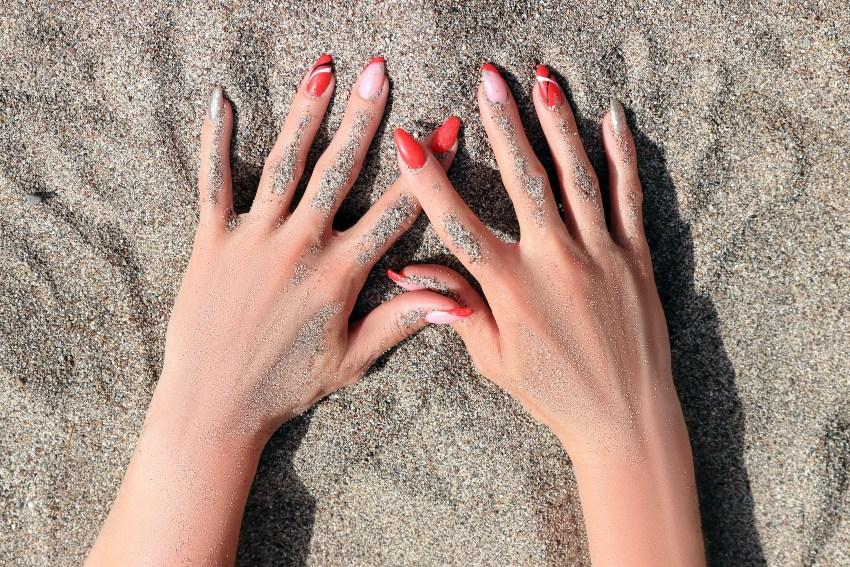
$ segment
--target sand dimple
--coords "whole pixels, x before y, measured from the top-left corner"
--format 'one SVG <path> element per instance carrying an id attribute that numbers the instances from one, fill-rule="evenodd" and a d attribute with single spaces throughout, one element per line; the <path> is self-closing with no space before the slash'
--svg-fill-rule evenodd
<path id="1" fill-rule="evenodd" d="M 332 164 L 322 173 L 322 177 L 317 192 L 311 201 L 311 205 L 325 213 L 330 213 L 341 189 L 350 183 L 353 170 L 356 164 L 357 153 L 364 143 L 367 129 L 373 117 L 371 113 L 361 111 L 356 113 L 349 135 L 343 145 L 334 157 Z"/>
<path id="2" fill-rule="evenodd" d="M 382 213 L 374 226 L 362 237 L 358 243 L 359 252 L 357 258 L 358 265 L 364 266 L 373 262 L 380 251 L 386 244 L 390 237 L 398 231 L 412 216 L 416 209 L 415 201 L 407 194 L 403 192 L 394 203 Z"/>
<path id="3" fill-rule="evenodd" d="M 483 255 L 480 242 L 467 228 L 462 225 L 458 218 L 456 213 L 452 211 L 446 214 L 442 219 L 443 227 L 448 234 L 454 246 L 458 248 L 472 263 L 480 263 L 484 261 Z"/>
<path id="4" fill-rule="evenodd" d="M 295 181 L 297 171 L 298 157 L 304 133 L 314 117 L 309 113 L 304 113 L 299 119 L 297 126 L 290 139 L 273 168 L 272 179 L 270 191 L 272 195 L 279 196 L 284 194 L 289 186 Z"/>

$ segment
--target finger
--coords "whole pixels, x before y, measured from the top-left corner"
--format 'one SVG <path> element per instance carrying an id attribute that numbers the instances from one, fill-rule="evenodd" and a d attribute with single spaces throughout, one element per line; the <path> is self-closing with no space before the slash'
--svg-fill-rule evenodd
<path id="1" fill-rule="evenodd" d="M 562 226 L 546 173 L 533 151 L 526 137 L 515 102 L 504 79 L 493 64 L 484 64 L 481 73 L 482 80 L 478 90 L 479 109 L 488 138 L 493 149 L 503 182 L 516 210 L 521 234 L 539 234 L 543 228 Z"/>
<path id="2" fill-rule="evenodd" d="M 286 215 L 298 183 L 303 173 L 306 160 L 329 103 L 335 83 L 332 66 L 333 62 L 331 55 L 322 54 L 310 69 L 300 84 L 283 127 L 273 148 L 266 161 L 251 212 L 254 217 L 260 219 L 269 225 L 276 226 L 282 216 Z"/>
<path id="3" fill-rule="evenodd" d="M 200 226 L 221 230 L 225 230 L 232 214 L 233 206 L 230 160 L 230 142 L 233 119 L 231 103 L 224 97 L 223 89 L 217 85 L 212 91 L 207 112 L 202 129 L 201 140 L 201 155 L 199 175 L 200 209 Z"/>
<path id="4" fill-rule="evenodd" d="M 354 259 L 355 263 L 360 267 L 364 277 L 375 263 L 413 223 L 421 211 L 420 205 L 410 192 L 406 181 L 399 177 L 390 187 L 353 227 L 339 234 L 338 244 L 347 259 Z M 425 141 L 438 159 L 443 170 L 448 170 L 456 154 L 458 146 L 457 138 L 461 122 L 458 117 L 452 116 L 437 128 Z"/>
<path id="5" fill-rule="evenodd" d="M 498 240 L 470 209 L 457 193 L 433 155 L 427 151 L 405 130 L 397 128 L 393 136 L 399 157 L 399 166 L 404 180 L 428 216 L 441 240 L 479 281 L 486 280 L 487 275 L 497 268 L 509 245 Z"/>
<path id="6" fill-rule="evenodd" d="M 473 312 L 472 308 L 461 306 L 452 299 L 431 291 L 422 290 L 399 295 L 377 307 L 362 319 L 352 324 L 349 331 L 349 345 L 343 367 L 355 369 L 354 375 L 358 376 L 386 351 L 428 324 L 449 325 L 460 328 Z"/>
<path id="7" fill-rule="evenodd" d="M 403 289 L 413 292 L 421 290 L 428 290 L 442 294 L 456 301 L 459 305 L 472 308 L 473 313 L 460 324 L 454 326 L 466 345 L 471 357 L 481 372 L 492 375 L 500 354 L 498 326 L 489 307 L 467 280 L 456 271 L 444 266 L 435 264 L 408 265 L 398 272 L 387 270 L 388 277 Z"/>
<path id="8" fill-rule="evenodd" d="M 366 65 L 352 91 L 345 114 L 340 127 L 327 149 L 319 159 L 300 205 L 293 214 L 291 221 L 310 228 L 312 232 L 324 233 L 330 227 L 333 216 L 359 173 L 366 154 L 381 120 L 388 95 L 389 83 L 385 71 L 385 63 L 383 57 L 375 57 Z"/>
<path id="9" fill-rule="evenodd" d="M 636 252 L 648 252 L 644 233 L 642 203 L 643 194 L 638 174 L 634 141 L 622 104 L 612 97 L 609 111 L 603 119 L 602 134 L 609 168 L 610 214 L 610 223 L 612 236 L 617 243 Z"/>
<path id="10" fill-rule="evenodd" d="M 537 84 L 533 96 L 536 112 L 553 157 L 559 183 L 566 222 L 574 236 L 583 240 L 607 233 L 598 180 L 583 146 L 572 111 L 562 90 L 546 65 L 538 65 L 535 78 Z"/>

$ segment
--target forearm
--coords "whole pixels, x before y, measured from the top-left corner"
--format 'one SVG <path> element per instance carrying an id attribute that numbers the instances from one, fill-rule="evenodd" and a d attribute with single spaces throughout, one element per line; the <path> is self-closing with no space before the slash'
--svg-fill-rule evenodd
<path id="1" fill-rule="evenodd" d="M 114 504 L 87 561 L 87 565 L 124 565 L 179 564 L 230 565 L 234 563 L 240 524 L 263 444 L 261 439 L 249 439 L 209 434 L 210 429 L 194 418 L 185 416 L 162 419 L 163 415 L 155 415 L 153 405 Z"/>
<path id="2" fill-rule="evenodd" d="M 690 445 L 678 401 L 674 406 L 640 416 L 637 436 L 628 454 L 582 454 L 572 455 L 587 532 L 592 562 L 595 566 L 616 565 L 648 566 L 661 565 L 699 566 L 705 563 L 697 497 Z"/>

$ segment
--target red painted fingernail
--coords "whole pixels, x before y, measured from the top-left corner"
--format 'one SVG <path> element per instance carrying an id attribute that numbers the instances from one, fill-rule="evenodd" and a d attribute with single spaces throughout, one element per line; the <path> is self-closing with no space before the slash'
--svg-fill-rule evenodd
<path id="1" fill-rule="evenodd" d="M 490 63 L 482 64 L 481 71 L 481 75 L 485 96 L 491 103 L 502 104 L 507 103 L 508 97 L 508 92 L 507 85 L 501 75 L 497 67 Z"/>
<path id="2" fill-rule="evenodd" d="M 322 54 L 315 63 L 308 74 L 306 89 L 307 93 L 314 97 L 318 97 L 322 95 L 330 82 L 333 74 L 332 61 L 332 56 L 328 54 Z"/>
<path id="3" fill-rule="evenodd" d="M 444 311 L 433 311 L 427 314 L 425 317 L 426 322 L 433 324 L 443 325 L 455 323 L 467 317 L 473 313 L 473 309 L 466 307 L 457 307 L 452 309 Z"/>
<path id="4" fill-rule="evenodd" d="M 393 271 L 395 270 L 387 269 L 387 276 L 398 286 L 407 291 L 415 291 L 427 289 L 427 287 L 418 283 L 411 281 L 400 273 Z"/>
<path id="5" fill-rule="evenodd" d="M 540 95 L 545 105 L 552 107 L 563 103 L 563 97 L 561 89 L 555 80 L 551 77 L 551 73 L 547 66 L 541 64 L 536 67 L 536 79 L 538 86 Z"/>
<path id="6" fill-rule="evenodd" d="M 460 317 L 466 317 L 472 314 L 475 311 L 469 307 L 458 307 L 448 311 L 449 314 Z"/>
<path id="7" fill-rule="evenodd" d="M 399 156 L 409 168 L 414 170 L 419 169 L 424 166 L 426 159 L 426 155 L 423 149 L 413 136 L 403 129 L 397 127 L 394 132 L 394 140 Z"/>
<path id="8" fill-rule="evenodd" d="M 364 65 L 364 69 L 373 63 L 385 63 L 386 61 L 384 57 L 382 56 L 375 56 Z"/>
<path id="9" fill-rule="evenodd" d="M 431 150 L 436 154 L 443 154 L 451 150 L 457 140 L 459 130 L 461 126 L 461 121 L 458 117 L 453 115 L 447 119 L 444 123 L 439 126 L 432 137 L 430 145 Z"/>

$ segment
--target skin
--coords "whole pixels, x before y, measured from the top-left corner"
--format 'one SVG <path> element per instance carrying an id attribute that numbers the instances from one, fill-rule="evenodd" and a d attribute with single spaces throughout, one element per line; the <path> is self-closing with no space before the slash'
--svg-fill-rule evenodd
<path id="1" fill-rule="evenodd" d="M 448 310 L 463 304 L 473 313 L 453 323 L 482 374 L 507 391 L 558 436 L 574 464 L 594 565 L 703 565 L 704 561 L 690 448 L 671 374 L 668 338 L 642 225 L 641 190 L 629 131 L 616 143 L 607 114 L 601 125 L 611 173 L 609 223 L 605 220 L 598 183 L 576 132 L 568 104 L 547 108 L 534 88 L 535 109 L 555 160 L 564 215 L 559 215 L 551 185 L 525 137 L 513 98 L 495 108 L 479 88 L 481 116 L 520 223 L 521 239 L 516 244 L 499 241 L 462 201 L 444 174 L 457 146 L 441 162 L 426 150 L 426 165 L 413 171 L 400 160 L 401 177 L 352 229 L 337 234 L 329 222 L 356 175 L 385 106 L 388 82 L 376 100 L 360 99 L 355 88 L 339 133 L 320 160 L 299 206 L 291 212 L 292 185 L 281 195 L 270 194 L 271 165 L 290 142 L 303 111 L 315 115 L 301 139 L 298 164 L 303 164 L 334 83 L 317 100 L 306 95 L 303 83 L 264 172 L 253 208 L 234 231 L 226 230 L 232 204 L 228 156 L 232 111 L 226 101 L 222 136 L 208 119 L 202 132 L 201 215 L 192 256 L 168 327 L 165 364 L 140 439 L 115 502 L 88 559 L 88 565 L 233 564 L 242 513 L 261 450 L 275 429 L 334 390 L 358 380 L 376 357 L 426 324 L 421 318 L 410 320 L 410 311 Z M 359 263 L 363 237 L 406 190 L 419 201 L 442 239 L 480 284 L 486 302 L 460 274 L 440 265 L 413 265 L 400 270 L 407 291 L 375 309 L 361 321 L 348 322 L 352 307 L 374 261 Z M 330 215 L 309 206 L 324 171 L 344 142 L 358 109 L 373 114 L 348 184 L 340 189 Z M 446 230 L 445 216 L 451 215 L 479 242 L 482 258 L 471 258 Z M 221 153 L 223 187 L 215 202 L 210 202 L 209 153 L 215 143 Z M 541 199 L 531 199 L 523 190 L 522 175 L 536 177 L 544 184 Z M 378 258 L 418 215 L 418 205 L 374 256 Z M 414 283 L 417 276 L 439 282 L 452 293 L 441 295 Z M 578 163 L 592 180 L 589 196 L 575 175 Z M 310 268 L 301 284 L 290 283 L 300 264 Z M 500 124 L 510 124 L 516 137 L 511 143 Z M 524 172 L 518 172 L 514 146 L 524 159 Z M 318 346 L 304 337 L 321 337 Z"/>
<path id="2" fill-rule="evenodd" d="M 364 241 L 381 217 L 407 191 L 406 184 L 396 181 L 352 228 L 340 233 L 331 228 L 332 217 L 356 178 L 383 113 L 390 85 L 385 77 L 381 95 L 371 100 L 360 98 L 356 84 L 338 132 L 318 162 L 298 207 L 291 211 L 292 196 L 333 90 L 333 81 L 318 99 L 309 96 L 302 81 L 278 140 L 267 161 L 250 214 L 243 215 L 236 230 L 228 230 L 232 207 L 229 154 L 233 112 L 226 99 L 220 131 L 207 116 L 202 131 L 200 176 L 200 218 L 189 263 L 168 325 L 164 366 L 131 462 L 109 515 L 87 559 L 87 565 L 226 565 L 234 563 L 240 523 L 261 452 L 273 432 L 284 422 L 306 410 L 327 394 L 359 380 L 377 357 L 427 323 L 409 314 L 446 311 L 460 306 L 452 299 L 428 290 L 396 296 L 358 321 L 348 321 L 356 298 L 374 264 L 421 212 L 416 202 L 396 230 L 365 264 L 361 261 Z M 347 183 L 339 188 L 330 214 L 310 204 L 325 171 L 347 139 L 359 111 L 372 115 Z M 271 193 L 274 166 L 290 143 L 305 112 L 314 115 L 298 143 L 298 174 L 282 193 Z M 441 162 L 448 167 L 458 148 L 456 143 Z M 222 170 L 209 174 L 217 150 Z M 214 201 L 209 198 L 216 179 L 223 181 Z"/>
<path id="3" fill-rule="evenodd" d="M 402 275 L 438 279 L 476 312 L 455 325 L 479 371 L 518 400 L 533 416 L 555 432 L 574 464 L 593 565 L 701 565 L 705 563 L 690 445 L 671 373 L 670 351 L 665 319 L 656 289 L 642 222 L 642 191 L 637 170 L 634 141 L 628 129 L 616 140 L 608 113 L 601 124 L 610 173 L 610 213 L 606 224 L 599 186 L 577 132 L 574 117 L 567 103 L 549 108 L 534 87 L 534 106 L 554 159 L 564 215 L 559 214 L 551 186 L 545 172 L 526 139 L 512 95 L 503 106 L 490 104 L 482 86 L 477 93 L 481 116 L 506 189 L 513 202 L 521 229 L 520 241 L 508 244 L 496 238 L 464 203 L 431 155 L 423 167 L 412 171 L 400 158 L 400 167 L 444 244 L 457 256 L 480 285 L 487 302 L 459 274 L 442 266 L 420 265 L 404 267 Z M 451 215 L 479 242 L 482 258 L 476 261 L 455 243 L 442 220 Z M 541 178 L 544 188 L 542 199 L 532 199 L 523 188 L 523 175 Z M 590 195 L 576 177 L 576 164 L 590 177 Z M 513 146 L 526 158 L 525 172 L 518 171 Z M 505 134 L 506 119 L 513 126 L 514 140 Z"/>

